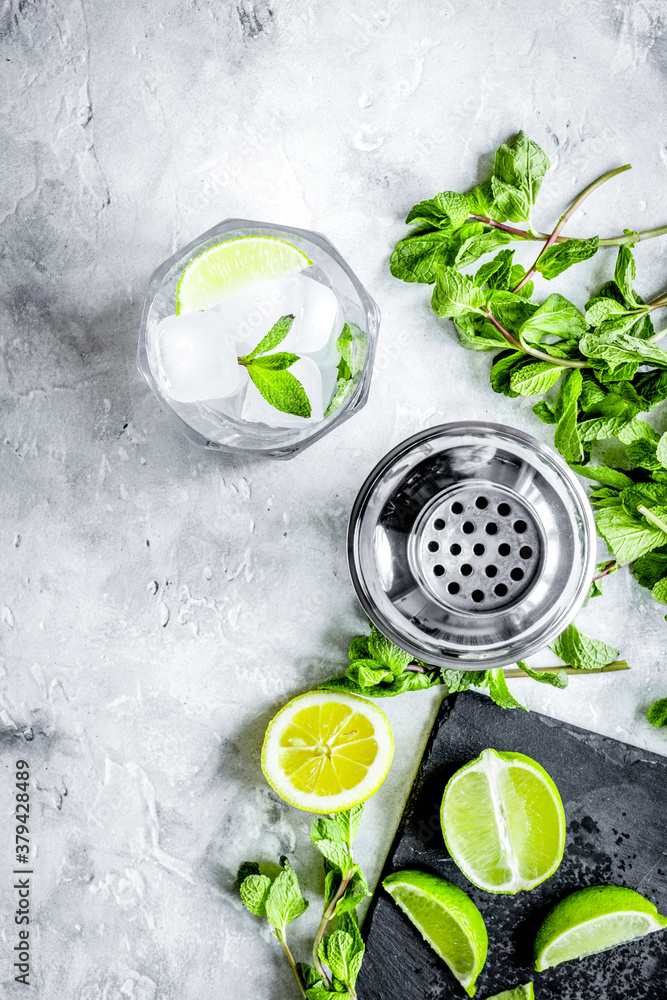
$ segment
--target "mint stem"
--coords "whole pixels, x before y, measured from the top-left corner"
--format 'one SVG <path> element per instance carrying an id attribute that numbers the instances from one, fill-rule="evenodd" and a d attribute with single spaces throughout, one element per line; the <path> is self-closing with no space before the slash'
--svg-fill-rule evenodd
<path id="1" fill-rule="evenodd" d="M 554 666 L 539 668 L 535 668 L 535 672 L 540 673 L 556 673 L 563 669 L 567 675 L 571 675 L 586 676 L 590 674 L 594 674 L 606 672 L 615 672 L 630 669 L 626 661 L 623 660 L 610 663 L 598 668 L 588 669 L 584 671 L 580 668 L 575 668 L 568 665 L 564 666 Z M 504 668 L 504 674 L 506 678 L 524 678 L 528 676 L 518 667 L 513 668 Z"/>
<path id="2" fill-rule="evenodd" d="M 603 578 L 607 575 L 630 564 L 629 561 L 619 563 L 615 560 L 611 560 L 608 566 L 599 574 L 593 577 L 591 581 L 596 581 Z"/>
<path id="3" fill-rule="evenodd" d="M 312 954 L 314 966 L 321 976 L 327 987 L 330 988 L 331 984 L 322 964 L 318 953 L 319 947 L 329 922 L 334 916 L 337 904 L 344 894 L 352 876 L 351 870 L 346 876 L 343 876 L 340 884 L 333 898 L 324 911 L 314 939 Z M 350 857 L 354 858 L 352 845 L 351 841 L 347 841 L 346 844 Z"/>
<path id="4" fill-rule="evenodd" d="M 306 998 L 306 992 L 304 984 L 291 951 L 288 945 L 283 932 L 274 931 L 276 936 L 280 942 L 284 950 L 289 963 L 299 986 L 300 991 L 303 998 Z"/>
<path id="5" fill-rule="evenodd" d="M 570 218 L 587 197 L 605 182 L 618 174 L 632 168 L 629 163 L 604 174 L 595 181 L 584 190 L 561 217 L 553 232 L 548 238 L 531 268 L 527 271 L 523 278 L 513 290 L 515 294 L 529 281 L 536 270 L 538 261 L 548 248 L 555 243 L 562 229 Z"/>
<path id="6" fill-rule="evenodd" d="M 644 515 L 649 522 L 666 534 L 667 534 L 667 524 L 654 514 L 647 508 L 643 505 L 638 505 L 637 509 Z"/>
<path id="7" fill-rule="evenodd" d="M 589 368 L 593 366 L 589 363 L 563 359 L 554 357 L 536 349 L 526 347 L 523 343 L 506 330 L 485 306 L 483 311 L 487 318 L 515 349 L 541 360 L 567 368 Z"/>
<path id="8" fill-rule="evenodd" d="M 599 246 L 615 246 L 626 245 L 667 234 L 667 225 L 631 234 L 625 234 L 621 236 L 600 239 Z M 481 222 L 486 225 L 509 233 L 527 241 L 547 241 L 550 234 L 542 233 L 533 233 L 495 221 L 489 217 L 480 215 L 470 215 L 469 218 Z M 558 236 L 555 242 L 560 243 L 566 242 L 573 237 Z"/>

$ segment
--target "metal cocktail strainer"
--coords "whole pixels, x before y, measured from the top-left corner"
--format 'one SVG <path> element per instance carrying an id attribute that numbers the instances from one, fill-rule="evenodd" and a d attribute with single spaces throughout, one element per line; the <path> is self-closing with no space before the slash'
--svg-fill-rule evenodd
<path id="1" fill-rule="evenodd" d="M 364 483 L 352 509 L 348 534 L 348 558 L 353 584 L 368 616 L 395 644 L 428 663 L 465 669 L 484 669 L 511 664 L 548 645 L 571 621 L 585 598 L 595 562 L 595 525 L 590 505 L 575 475 L 554 451 L 519 430 L 484 422 L 459 422 L 433 427 L 406 440 L 382 459 Z"/>

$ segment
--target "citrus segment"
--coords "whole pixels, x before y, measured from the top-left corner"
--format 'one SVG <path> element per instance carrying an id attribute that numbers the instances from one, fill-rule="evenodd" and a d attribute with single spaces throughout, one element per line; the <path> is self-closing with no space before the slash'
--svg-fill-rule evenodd
<path id="1" fill-rule="evenodd" d="M 565 839 L 565 817 L 559 793 L 553 781 L 540 765 L 530 758 L 518 753 L 498 753 L 490 748 L 454 774 L 446 786 L 441 807 L 441 822 L 446 845 L 455 863 L 476 886 L 492 892 L 514 893 L 531 889 L 553 874 L 562 859 Z"/>
<path id="2" fill-rule="evenodd" d="M 383 886 L 471 997 L 475 995 L 475 982 L 485 963 L 488 947 L 488 936 L 482 916 L 476 906 L 462 890 L 438 876 L 419 871 L 401 871 L 384 878 Z"/>
<path id="3" fill-rule="evenodd" d="M 379 786 L 388 772 L 393 753 L 393 740 L 387 717 L 372 701 L 342 692 L 313 691 L 292 700 L 276 715 L 267 728 L 262 751 L 262 767 L 266 778 L 279 795 L 298 808 L 319 813 L 331 813 L 350 808 L 368 798 Z"/>
<path id="4" fill-rule="evenodd" d="M 535 968 L 541 971 L 567 961 L 599 953 L 667 927 L 667 919 L 658 912 L 654 904 L 632 889 L 615 886 L 595 886 L 578 891 L 567 897 L 549 912 L 538 932 L 535 945 Z"/>
<path id="5" fill-rule="evenodd" d="M 261 280 L 283 277 L 309 266 L 312 262 L 301 250 L 286 241 L 264 236 L 248 236 L 221 242 L 204 251 L 187 265 L 180 278 L 176 293 L 177 314 L 211 308 L 255 282 Z"/>

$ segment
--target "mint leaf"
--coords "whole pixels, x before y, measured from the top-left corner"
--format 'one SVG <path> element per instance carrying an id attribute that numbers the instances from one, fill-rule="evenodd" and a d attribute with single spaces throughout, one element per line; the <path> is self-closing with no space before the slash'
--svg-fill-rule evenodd
<path id="1" fill-rule="evenodd" d="M 631 250 L 627 245 L 621 245 L 619 248 L 616 262 L 614 279 L 625 301 L 631 306 L 637 306 L 639 302 L 634 293 L 633 286 L 636 275 L 636 269 L 635 264 Z"/>
<path id="2" fill-rule="evenodd" d="M 441 673 L 442 682 L 448 690 L 448 694 L 453 694 L 468 690 L 472 686 L 485 686 L 488 682 L 487 671 L 467 671 L 442 668 Z"/>
<path id="3" fill-rule="evenodd" d="M 353 661 L 360 659 L 372 659 L 369 644 L 369 636 L 357 636 L 352 639 L 350 643 L 348 654 L 349 659 Z"/>
<path id="4" fill-rule="evenodd" d="M 657 436 L 649 424 L 640 419 L 634 419 L 625 423 L 618 431 L 616 436 L 626 445 L 636 441 L 644 439 L 653 442 L 657 442 Z"/>
<path id="5" fill-rule="evenodd" d="M 608 297 L 598 297 L 591 300 L 587 305 L 585 311 L 585 317 L 589 325 L 596 327 L 603 322 L 620 315 L 627 315 L 628 311 L 623 304 L 612 298 Z"/>
<path id="6" fill-rule="evenodd" d="M 530 225 L 530 212 L 546 172 L 550 166 L 549 160 L 543 150 L 528 138 L 522 130 L 511 144 L 502 144 L 495 153 L 494 170 L 491 185 L 497 211 L 510 221 L 525 221 Z"/>
<path id="7" fill-rule="evenodd" d="M 272 884 L 265 901 L 266 917 L 276 931 L 281 935 L 284 931 L 285 927 L 304 912 L 308 905 L 301 893 L 297 877 L 286 857 L 281 857 L 282 870 Z"/>
<path id="8" fill-rule="evenodd" d="M 597 440 L 602 440 L 619 435 L 628 422 L 625 418 L 595 418 L 581 422 L 578 426 L 578 432 L 583 443 L 588 443 Z"/>
<path id="9" fill-rule="evenodd" d="M 326 833 L 331 833 L 326 820 L 320 819 L 312 822 L 310 834 L 312 842 L 329 862 L 346 874 L 352 871 L 355 867 L 354 859 L 349 852 L 347 844 L 340 840 L 338 832 L 333 832 L 333 840 Z"/>
<path id="10" fill-rule="evenodd" d="M 283 412 L 307 418 L 311 416 L 311 406 L 302 384 L 289 372 L 285 370 L 274 370 L 267 368 L 252 361 L 246 366 L 249 376 L 263 397 L 275 408 Z"/>
<path id="11" fill-rule="evenodd" d="M 556 673 L 551 671 L 535 671 L 530 668 L 522 661 L 518 661 L 517 666 L 529 677 L 536 681 L 550 685 L 560 689 L 565 689 L 568 685 L 568 676 L 565 670 L 560 670 Z"/>
<path id="12" fill-rule="evenodd" d="M 618 655 L 618 650 L 602 641 L 585 635 L 579 632 L 575 625 L 571 624 L 565 630 L 549 647 L 555 654 L 566 663 L 575 668 L 585 670 L 600 668 L 614 661 Z"/>
<path id="13" fill-rule="evenodd" d="M 493 251 L 499 247 L 512 241 L 512 235 L 495 228 L 480 234 L 471 236 L 462 243 L 457 252 L 454 259 L 455 266 L 460 269 L 468 266 L 482 256 Z"/>
<path id="14" fill-rule="evenodd" d="M 432 298 L 432 307 L 436 315 L 453 318 L 463 315 L 469 311 L 481 313 L 486 303 L 486 295 L 481 289 L 477 287 L 469 276 L 461 274 L 452 267 L 444 267 L 439 269 L 437 276 L 436 285 Z"/>
<path id="15" fill-rule="evenodd" d="M 436 279 L 439 267 L 445 266 L 449 263 L 451 254 L 452 233 L 444 230 L 435 230 L 431 232 L 412 234 L 397 243 L 390 257 L 390 270 L 393 276 L 408 282 L 433 283 Z"/>
<path id="16" fill-rule="evenodd" d="M 503 352 L 496 356 L 490 374 L 491 387 L 496 391 L 514 398 L 520 394 L 511 388 L 511 375 L 533 363 L 523 352 L 513 351 Z"/>
<path id="17" fill-rule="evenodd" d="M 632 571 L 638 582 L 642 586 L 651 590 L 663 577 L 667 576 L 667 547 L 663 546 L 642 556 L 635 561 L 632 567 Z"/>
<path id="18" fill-rule="evenodd" d="M 633 485 L 633 481 L 623 472 L 603 466 L 584 466 L 572 464 L 573 471 L 584 477 L 604 484 L 622 489 Z"/>
<path id="19" fill-rule="evenodd" d="M 251 363 L 254 370 L 259 368 L 269 370 L 282 370 L 286 369 L 299 360 L 299 356 L 291 353 L 282 352 L 255 357 Z"/>
<path id="20" fill-rule="evenodd" d="M 580 312 L 574 305 L 561 295 L 553 292 L 538 309 L 525 321 L 520 330 L 520 334 L 524 339 L 529 340 L 528 334 L 539 333 L 538 339 L 546 334 L 557 334 L 566 338 L 576 338 L 587 332 L 588 324 Z"/>
<path id="21" fill-rule="evenodd" d="M 353 323 L 346 323 L 336 342 L 336 347 L 340 357 L 338 368 L 336 391 L 324 413 L 325 418 L 341 406 L 344 401 L 352 395 L 364 366 L 367 350 L 367 337 L 363 330 L 357 325 Z"/>
<path id="22" fill-rule="evenodd" d="M 531 363 L 517 371 L 512 372 L 509 383 L 512 390 L 520 395 L 532 395 L 545 392 L 558 381 L 564 371 L 562 366 L 541 361 Z"/>
<path id="23" fill-rule="evenodd" d="M 271 879 L 265 875 L 259 874 L 251 874 L 244 878 L 239 887 L 241 898 L 246 908 L 259 917 L 264 917 L 267 915 L 266 910 L 266 903 L 271 887 Z"/>
<path id="24" fill-rule="evenodd" d="M 502 708 L 511 709 L 522 708 L 527 711 L 526 707 L 519 702 L 511 693 L 507 685 L 507 682 L 502 668 L 495 668 L 487 671 L 489 691 L 491 699 Z"/>
<path id="25" fill-rule="evenodd" d="M 666 534 L 645 519 L 638 521 L 622 507 L 612 506 L 600 510 L 596 515 L 597 530 L 619 562 L 630 562 L 665 544 Z"/>
<path id="26" fill-rule="evenodd" d="M 667 578 L 663 578 L 655 583 L 652 589 L 652 595 L 654 599 L 663 604 L 667 604 Z"/>
<path id="27" fill-rule="evenodd" d="M 667 725 L 667 698 L 663 698 L 654 702 L 650 707 L 647 713 L 647 719 L 652 726 L 657 727 L 662 727 Z"/>
<path id="28" fill-rule="evenodd" d="M 371 623 L 371 634 L 369 638 L 369 650 L 373 659 L 391 671 L 395 677 L 402 673 L 407 665 L 412 662 L 412 656 L 397 646 L 384 636 L 375 625 Z"/>
<path id="29" fill-rule="evenodd" d="M 333 826 L 337 828 L 342 842 L 350 843 L 354 841 L 358 834 L 364 807 L 363 803 L 347 810 L 331 815 L 329 819 Z"/>
<path id="30" fill-rule="evenodd" d="M 481 287 L 486 283 L 491 288 L 498 290 L 510 291 L 514 251 L 505 249 L 501 251 L 490 261 L 480 266 L 473 279 L 476 284 Z"/>
<path id="31" fill-rule="evenodd" d="M 500 290 L 494 290 L 489 293 L 488 308 L 501 325 L 511 333 L 518 334 L 529 318 L 539 309 L 535 304 L 525 301 L 513 293 Z"/>
<path id="32" fill-rule="evenodd" d="M 596 236 L 585 240 L 577 239 L 570 239 L 565 242 L 552 245 L 540 256 L 535 265 L 536 269 L 545 279 L 550 280 L 559 275 L 574 264 L 589 259 L 597 252 L 600 238 Z"/>
<path id="33" fill-rule="evenodd" d="M 485 317 L 474 313 L 467 313 L 462 316 L 456 318 L 454 322 L 459 332 L 459 343 L 466 349 L 481 351 L 498 350 L 505 347 L 507 343 L 505 336 Z"/>
<path id="34" fill-rule="evenodd" d="M 635 466 L 651 471 L 657 471 L 662 469 L 662 465 L 656 456 L 656 443 L 645 439 L 640 439 L 630 443 L 627 448 L 627 456 L 630 462 Z"/>
<path id="35" fill-rule="evenodd" d="M 267 334 L 254 349 L 247 355 L 240 359 L 243 362 L 251 361 L 259 355 L 264 354 L 275 347 L 284 340 L 291 328 L 295 318 L 293 314 L 289 314 L 280 318 Z"/>
<path id="36" fill-rule="evenodd" d="M 543 422 L 547 424 L 554 424 L 558 422 L 552 406 L 543 400 L 535 404 L 532 408 L 533 413 Z"/>
<path id="37" fill-rule="evenodd" d="M 554 434 L 554 442 L 558 450 L 568 462 L 580 462 L 583 458 L 583 449 L 577 426 L 578 408 L 578 400 L 582 390 L 583 379 L 579 369 L 569 369 L 564 375 L 555 404 L 555 415 L 557 419 L 557 424 Z"/>
<path id="38" fill-rule="evenodd" d="M 437 226 L 444 225 L 448 227 L 458 228 L 465 222 L 471 212 L 469 196 L 451 191 L 445 191 L 412 207 L 405 220 L 406 224 L 416 223 Z"/>
<path id="39" fill-rule="evenodd" d="M 651 344 L 625 333 L 619 333 L 599 334 L 584 334 L 579 343 L 581 353 L 588 357 L 604 360 L 613 368 L 626 362 L 636 362 L 640 364 L 651 364 L 662 369 L 667 368 L 667 353 L 656 345 Z"/>
<path id="40" fill-rule="evenodd" d="M 391 670 L 377 664 L 374 659 L 354 661 L 347 670 L 346 675 L 357 684 L 360 688 L 369 689 L 385 681 L 391 681 L 395 678 Z"/>

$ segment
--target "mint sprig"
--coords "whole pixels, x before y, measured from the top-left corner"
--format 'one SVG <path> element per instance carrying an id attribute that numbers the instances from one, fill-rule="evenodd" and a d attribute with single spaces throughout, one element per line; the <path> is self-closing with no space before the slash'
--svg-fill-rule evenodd
<path id="1" fill-rule="evenodd" d="M 501 707 L 511 709 L 524 707 L 510 692 L 502 669 L 467 671 L 434 667 L 413 658 L 389 640 L 371 623 L 371 635 L 355 637 L 350 643 L 349 652 L 350 663 L 344 675 L 331 678 L 319 687 L 329 690 L 343 690 L 373 698 L 394 696 L 408 692 L 442 685 L 452 694 L 467 690 L 471 687 L 487 688 L 492 700 Z M 619 651 L 600 640 L 593 639 L 579 632 L 572 624 L 555 641 L 550 648 L 567 665 L 564 669 L 533 670 L 520 661 L 516 665 L 523 674 L 537 681 L 561 688 L 567 687 L 568 674 L 586 670 L 624 669 L 626 665 L 615 660 Z M 665 551 L 665 573 L 667 576 L 667 545 Z"/>
<path id="2" fill-rule="evenodd" d="M 358 833 L 364 806 L 360 805 L 333 815 L 317 817 L 311 824 L 311 840 L 323 856 L 325 881 L 323 914 L 313 943 L 312 954 L 313 965 L 296 963 L 287 941 L 286 927 L 304 912 L 308 904 L 302 895 L 296 875 L 285 857 L 281 858 L 281 871 L 275 879 L 260 873 L 259 863 L 247 862 L 240 866 L 237 882 L 241 899 L 248 910 L 257 916 L 266 918 L 272 927 L 274 935 L 281 944 L 295 976 L 302 996 L 308 1000 L 356 1000 L 355 986 L 365 950 L 356 919 L 356 906 L 371 893 L 362 872 L 354 857 L 353 842 Z"/>
<path id="3" fill-rule="evenodd" d="M 303 417 L 310 417 L 312 412 L 311 405 L 303 386 L 295 376 L 286 370 L 300 358 L 296 354 L 284 352 L 268 354 L 285 339 L 291 328 L 294 320 L 294 315 L 285 315 L 279 319 L 255 348 L 248 354 L 238 358 L 238 363 L 246 368 L 252 381 L 266 401 L 276 409 L 282 412 Z"/>

